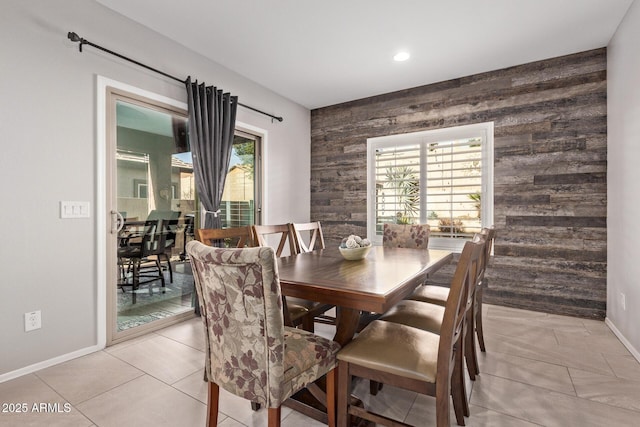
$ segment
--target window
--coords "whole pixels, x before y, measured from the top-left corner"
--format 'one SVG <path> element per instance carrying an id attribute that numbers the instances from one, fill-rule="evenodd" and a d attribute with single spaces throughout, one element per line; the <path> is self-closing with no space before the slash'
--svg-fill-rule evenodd
<path id="1" fill-rule="evenodd" d="M 144 198 L 144 199 L 148 198 L 148 185 L 146 179 L 133 179 L 133 184 L 134 188 L 133 190 L 135 198 Z M 173 183 L 171 185 L 171 199 L 179 199 L 177 189 L 179 184 Z M 187 197 L 183 197 L 186 199 Z"/>
<path id="2" fill-rule="evenodd" d="M 493 122 L 473 125 L 373 138 L 367 140 L 368 160 L 368 237 L 375 243 L 381 243 L 383 223 L 400 223 L 409 224 L 428 223 L 431 229 L 430 248 L 460 251 L 465 242 L 483 227 L 493 224 Z"/>
<path id="3" fill-rule="evenodd" d="M 231 158 L 220 206 L 220 216 L 223 228 L 237 227 L 261 223 L 262 169 L 261 157 L 262 143 L 262 136 L 235 128 Z M 181 199 L 195 200 L 196 187 L 193 172 L 192 153 L 188 151 L 174 155 L 172 159 L 173 175 L 172 193 L 181 195 Z M 146 180 L 139 180 L 136 184 L 136 197 L 143 197 L 147 191 Z M 190 214 L 195 211 L 195 207 L 189 210 Z"/>
<path id="4" fill-rule="evenodd" d="M 236 129 L 234 137 L 231 159 L 220 206 L 223 228 L 260 224 L 261 208 L 261 137 L 257 135 Z"/>

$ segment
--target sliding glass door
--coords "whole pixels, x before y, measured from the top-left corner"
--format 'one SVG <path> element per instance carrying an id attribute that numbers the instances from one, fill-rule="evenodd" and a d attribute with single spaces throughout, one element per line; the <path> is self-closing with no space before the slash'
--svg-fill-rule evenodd
<path id="1" fill-rule="evenodd" d="M 192 163 L 187 140 L 187 115 L 186 111 L 129 93 L 114 89 L 108 89 L 107 155 L 108 159 L 108 203 L 110 214 L 108 245 L 108 276 L 109 324 L 108 343 L 114 343 L 192 316 L 195 298 L 193 276 L 184 252 L 185 243 L 193 237 L 196 202 Z"/>
<path id="2" fill-rule="evenodd" d="M 261 154 L 261 138 L 257 135 L 238 130 L 235 131 L 231 160 L 225 183 L 221 205 L 222 227 L 226 228 L 257 224 L 261 224 L 261 195 L 262 191 Z"/>

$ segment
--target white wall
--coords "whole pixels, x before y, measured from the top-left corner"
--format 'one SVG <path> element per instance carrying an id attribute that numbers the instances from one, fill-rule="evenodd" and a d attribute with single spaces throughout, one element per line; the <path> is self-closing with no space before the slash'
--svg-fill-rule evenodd
<path id="1" fill-rule="evenodd" d="M 640 2 L 636 0 L 630 8 L 608 47 L 608 175 L 607 179 L 608 197 L 608 238 L 607 321 L 640 360 L 640 264 L 637 259 L 640 253 L 640 180 L 638 176 L 640 169 Z M 621 294 L 626 296 L 626 310 L 622 309 Z"/>
<path id="2" fill-rule="evenodd" d="M 310 112 L 302 107 L 93 2 L 85 0 L 24 0 L 0 2 L 0 175 L 0 189 L 2 236 L 0 249 L 0 381 L 67 357 L 95 350 L 97 343 L 97 232 L 103 225 L 96 223 L 94 211 L 89 219 L 59 220 L 59 200 L 90 201 L 92 210 L 97 204 L 96 99 L 96 76 L 100 75 L 152 92 L 186 102 L 185 88 L 180 84 L 86 46 L 80 54 L 77 45 L 67 40 L 67 31 L 73 31 L 93 42 L 120 52 L 176 76 L 187 76 L 216 85 L 239 96 L 241 102 L 284 117 L 284 123 L 273 122 L 267 117 L 239 107 L 238 121 L 267 131 L 265 217 L 267 222 L 306 221 L 309 217 Z M 24 312 L 42 310 L 42 329 L 25 334 L 23 322 Z"/>

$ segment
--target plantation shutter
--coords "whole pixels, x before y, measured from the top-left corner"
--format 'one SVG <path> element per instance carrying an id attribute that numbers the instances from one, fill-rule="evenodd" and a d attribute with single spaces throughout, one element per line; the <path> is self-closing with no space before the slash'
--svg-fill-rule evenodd
<path id="1" fill-rule="evenodd" d="M 422 141 L 415 143 L 390 145 L 386 144 L 375 148 L 375 210 L 376 234 L 381 235 L 383 223 L 428 223 L 431 227 L 431 233 L 433 237 L 469 238 L 481 229 L 482 159 L 482 137 L 476 137 L 445 141 Z"/>

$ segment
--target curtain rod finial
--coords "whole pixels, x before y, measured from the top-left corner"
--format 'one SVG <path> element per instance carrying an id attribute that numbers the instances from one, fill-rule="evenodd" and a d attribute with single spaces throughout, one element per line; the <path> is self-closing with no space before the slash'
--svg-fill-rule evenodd
<path id="1" fill-rule="evenodd" d="M 80 37 L 77 33 L 73 32 L 68 32 L 67 36 L 70 41 L 75 42 L 79 42 L 79 51 L 82 52 L 82 45 L 87 43 L 84 38 Z"/>

